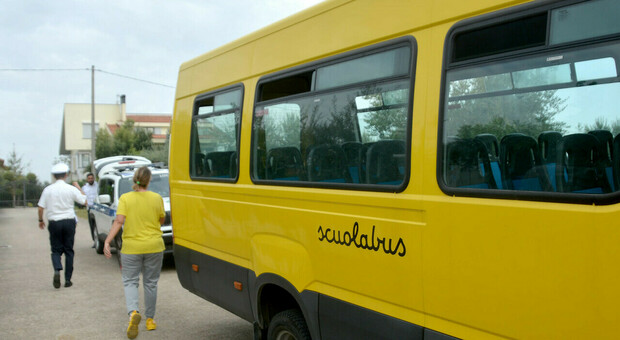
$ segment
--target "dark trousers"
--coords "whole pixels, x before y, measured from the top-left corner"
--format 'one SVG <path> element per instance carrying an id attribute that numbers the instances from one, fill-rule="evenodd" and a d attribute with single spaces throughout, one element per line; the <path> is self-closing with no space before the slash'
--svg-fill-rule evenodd
<path id="1" fill-rule="evenodd" d="M 75 219 L 65 219 L 67 220 L 51 221 L 50 220 L 48 228 L 50 234 L 51 254 L 51 258 L 54 270 L 62 270 L 63 268 L 61 261 L 61 257 L 64 252 L 65 256 L 65 280 L 70 280 L 72 276 L 73 268 L 74 252 L 73 248 L 76 225 Z"/>

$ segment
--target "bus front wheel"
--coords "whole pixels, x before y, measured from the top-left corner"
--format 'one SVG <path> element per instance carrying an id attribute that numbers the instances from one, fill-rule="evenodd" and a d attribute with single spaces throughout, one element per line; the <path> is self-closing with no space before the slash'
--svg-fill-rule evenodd
<path id="1" fill-rule="evenodd" d="M 310 340 L 311 338 L 304 318 L 301 312 L 295 309 L 290 309 L 276 314 L 269 324 L 268 333 L 268 340 Z"/>

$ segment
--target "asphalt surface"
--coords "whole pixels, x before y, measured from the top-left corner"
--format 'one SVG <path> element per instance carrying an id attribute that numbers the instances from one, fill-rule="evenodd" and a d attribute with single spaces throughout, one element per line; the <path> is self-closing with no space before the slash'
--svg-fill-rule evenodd
<path id="1" fill-rule="evenodd" d="M 64 289 L 64 277 L 61 271 L 61 288 L 55 289 L 52 284 L 53 272 L 50 256 L 49 232 L 38 228 L 36 208 L 16 208 L 12 209 L 0 209 L 0 339 L 126 339 L 127 316 L 120 270 L 115 255 L 109 260 L 93 251 L 87 220 L 80 219 L 77 228 L 74 248 L 75 252 L 73 286 Z M 159 283 L 156 320 L 158 327 L 156 331 L 146 331 L 144 318 L 139 327 L 139 339 L 253 339 L 252 324 L 198 297 L 184 289 L 180 284 L 172 261 L 165 261 Z M 144 308 L 142 288 L 140 307 Z"/>

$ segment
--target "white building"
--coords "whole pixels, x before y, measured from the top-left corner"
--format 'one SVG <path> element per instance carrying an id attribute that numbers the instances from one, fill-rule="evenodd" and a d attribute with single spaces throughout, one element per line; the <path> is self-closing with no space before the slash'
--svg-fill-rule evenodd
<path id="1" fill-rule="evenodd" d="M 86 173 L 90 172 L 91 160 L 91 104 L 79 104 L 65 103 L 64 108 L 59 154 L 70 156 L 70 180 L 84 179 Z M 169 130 L 171 118 L 171 114 L 126 114 L 125 96 L 123 94 L 119 104 L 95 104 L 95 130 L 106 128 L 111 134 L 126 121 L 130 119 L 136 122 L 134 126 L 144 128 L 152 133 L 152 143 L 164 143 Z"/>

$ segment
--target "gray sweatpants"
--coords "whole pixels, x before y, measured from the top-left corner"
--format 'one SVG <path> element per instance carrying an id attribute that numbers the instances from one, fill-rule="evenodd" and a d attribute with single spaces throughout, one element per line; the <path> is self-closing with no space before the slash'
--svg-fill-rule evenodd
<path id="1" fill-rule="evenodd" d="M 146 318 L 153 318 L 156 312 L 157 286 L 161 271 L 163 258 L 163 252 L 158 253 L 142 254 L 121 254 L 122 274 L 127 310 L 130 314 L 133 310 L 139 311 L 139 286 L 140 274 L 142 271 L 144 292 L 145 314 Z"/>

